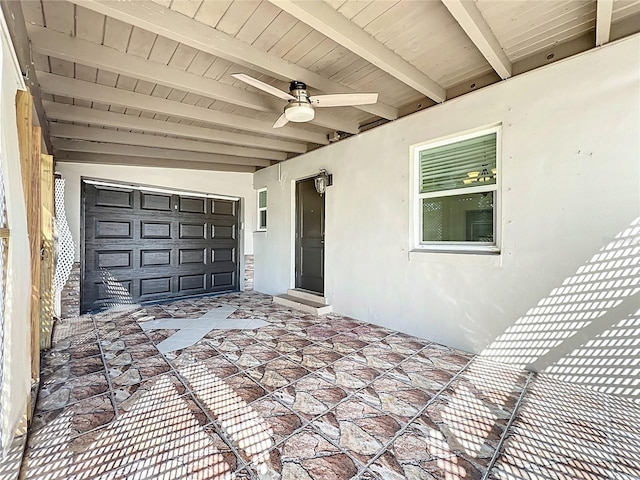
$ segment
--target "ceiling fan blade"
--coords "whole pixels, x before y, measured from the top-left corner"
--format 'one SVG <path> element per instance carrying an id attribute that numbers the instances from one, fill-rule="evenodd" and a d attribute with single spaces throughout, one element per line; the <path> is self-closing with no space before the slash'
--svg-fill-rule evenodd
<path id="1" fill-rule="evenodd" d="M 277 97 L 286 100 L 295 100 L 295 97 L 289 94 L 261 81 L 242 73 L 235 73 L 230 75 L 237 79 L 254 87 Z"/>
<path id="2" fill-rule="evenodd" d="M 288 123 L 288 119 L 286 118 L 284 112 L 276 121 L 273 126 L 272 128 L 280 128 L 284 126 Z"/>
<path id="3" fill-rule="evenodd" d="M 378 93 L 356 93 L 352 94 L 339 94 L 317 95 L 310 98 L 311 104 L 316 107 L 326 107 L 349 106 L 373 104 L 377 102 L 378 97 Z"/>

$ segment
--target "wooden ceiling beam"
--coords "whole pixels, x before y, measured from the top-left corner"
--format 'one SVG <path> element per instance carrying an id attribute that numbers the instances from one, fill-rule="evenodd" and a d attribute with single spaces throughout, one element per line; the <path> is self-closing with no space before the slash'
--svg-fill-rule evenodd
<path id="1" fill-rule="evenodd" d="M 228 155 L 212 154 L 141 146 L 137 146 L 76 140 L 71 140 L 56 138 L 52 140 L 54 151 L 68 151 L 103 154 L 154 158 L 177 162 L 184 161 L 204 162 L 224 164 L 256 166 L 265 167 L 271 165 L 271 161 L 252 158 L 250 157 L 240 157 Z"/>
<path id="2" fill-rule="evenodd" d="M 130 108 L 193 120 L 197 120 L 211 124 L 239 130 L 249 131 L 266 135 L 319 144 L 329 144 L 326 134 L 318 133 L 293 127 L 272 128 L 272 123 L 178 102 L 85 81 L 44 72 L 38 72 L 38 77 L 42 91 L 52 94 Z"/>
<path id="3" fill-rule="evenodd" d="M 29 25 L 27 29 L 34 51 L 49 56 L 134 78 L 225 102 L 255 110 L 281 115 L 286 103 L 273 97 L 252 92 L 188 72 L 132 55 L 76 37 L 71 37 L 62 33 L 36 25 Z M 311 122 L 324 127 L 356 134 L 360 131 L 356 121 L 349 121 L 327 112 L 323 112 Z"/>
<path id="4" fill-rule="evenodd" d="M 242 151 L 227 151 L 223 149 L 213 149 L 205 151 L 184 150 L 180 148 L 176 148 L 172 138 L 162 137 L 94 128 L 63 124 L 52 122 L 51 127 L 51 133 L 55 143 L 55 139 L 70 139 L 78 142 L 76 146 L 82 146 L 81 141 L 89 143 L 118 145 L 119 147 L 163 149 L 177 155 L 176 152 L 189 153 L 193 153 L 191 160 L 198 158 L 206 159 L 208 155 L 222 155 L 234 158 L 252 159 L 256 162 L 250 164 L 258 166 L 267 166 L 271 164 L 271 159 L 256 157 L 246 154 Z M 118 150 L 119 153 L 129 155 L 125 151 Z M 158 156 L 157 154 L 151 155 L 146 154 L 138 156 Z M 93 150 L 94 153 L 108 153 Z M 215 147 L 215 144 L 210 144 Z"/>
<path id="5" fill-rule="evenodd" d="M 544 50 L 515 62 L 512 65 L 512 74 L 516 76 L 559 61 L 589 50 L 593 48 L 594 32 L 590 31 L 568 41 L 554 45 Z M 457 84 L 447 89 L 447 98 L 452 99 L 497 83 L 502 80 L 494 70 Z M 637 26 L 640 22 L 640 13 L 614 23 L 611 30 L 611 41 L 618 40 L 627 36 L 637 33 Z M 422 98 L 409 103 L 399 108 L 401 117 L 429 108 L 438 104 L 426 98 Z"/>
<path id="6" fill-rule="evenodd" d="M 613 0 L 597 0 L 596 15 L 596 46 L 599 46 L 609 42 L 611 29 L 613 5 Z"/>
<path id="7" fill-rule="evenodd" d="M 312 71 L 289 62 L 275 55 L 261 50 L 231 36 L 170 9 L 148 0 L 142 0 L 131 2 L 116 2 L 105 0 L 70 0 L 71 2 L 96 12 L 173 40 L 196 49 L 247 67 L 285 81 L 300 80 L 325 93 L 360 93 L 333 80 L 325 78 Z M 395 107 L 379 102 L 372 105 L 363 105 L 356 108 L 387 119 L 396 119 L 398 113 Z"/>
<path id="8" fill-rule="evenodd" d="M 273 4 L 354 53 L 409 86 L 437 102 L 444 102 L 446 93 L 445 89 L 414 66 L 402 58 L 323 1 L 268 0 Z"/>
<path id="9" fill-rule="evenodd" d="M 56 162 L 115 165 L 136 166 L 158 168 L 173 168 L 203 170 L 219 171 L 240 172 L 252 173 L 256 171 L 256 167 L 252 166 L 188 161 L 183 161 L 171 163 L 164 159 L 142 157 L 101 154 L 77 152 L 69 152 L 61 151 L 56 154 Z"/>
<path id="10" fill-rule="evenodd" d="M 145 134 L 124 132 L 106 129 L 56 123 L 51 123 L 51 137 L 64 138 L 94 142 L 102 142 L 145 147 L 154 147 L 179 151 L 186 151 L 197 152 L 201 154 L 217 154 L 277 161 L 286 159 L 286 153 L 237 146 L 233 146 L 192 140 L 174 138 Z"/>
<path id="11" fill-rule="evenodd" d="M 503 80 L 512 77 L 512 65 L 494 34 L 474 2 L 466 0 L 442 0 L 442 2 L 448 10 L 495 71 Z"/>
<path id="12" fill-rule="evenodd" d="M 77 63 L 146 81 L 154 84 L 158 83 L 169 87 L 264 112 L 281 111 L 282 101 L 225 84 L 218 81 L 132 55 L 76 37 L 72 37 L 38 25 L 28 25 L 27 30 L 35 52 L 72 62 Z"/>
<path id="13" fill-rule="evenodd" d="M 220 142 L 224 144 L 228 144 L 295 153 L 304 153 L 308 150 L 305 144 L 269 138 L 180 124 L 159 120 L 140 117 L 54 102 L 44 101 L 43 103 L 48 119 L 84 123 L 95 125 L 143 131 L 182 137 L 190 139 Z M 182 144 L 177 141 L 175 145 Z"/>

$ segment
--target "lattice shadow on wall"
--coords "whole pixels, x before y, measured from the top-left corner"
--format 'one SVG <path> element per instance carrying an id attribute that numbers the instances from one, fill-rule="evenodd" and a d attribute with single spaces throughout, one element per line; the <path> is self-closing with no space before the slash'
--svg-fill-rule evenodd
<path id="1" fill-rule="evenodd" d="M 482 352 L 483 356 L 538 372 L 542 372 L 558 379 L 590 387 L 602 392 L 624 396 L 640 404 L 640 218 L 637 218 L 571 276 L 519 319 Z"/>

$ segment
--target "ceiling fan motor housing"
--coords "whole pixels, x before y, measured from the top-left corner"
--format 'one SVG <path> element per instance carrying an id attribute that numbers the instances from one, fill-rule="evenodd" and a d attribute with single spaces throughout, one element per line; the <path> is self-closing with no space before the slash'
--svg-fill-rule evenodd
<path id="1" fill-rule="evenodd" d="M 292 92 L 296 90 L 306 90 L 307 87 L 305 83 L 300 81 L 291 81 L 290 84 L 290 91 Z"/>
<path id="2" fill-rule="evenodd" d="M 314 119 L 315 113 L 308 96 L 305 83 L 298 81 L 292 81 L 290 84 L 290 94 L 296 98 L 296 100 L 289 100 L 289 102 L 284 109 L 284 114 L 288 121 L 299 123 L 310 121 Z"/>

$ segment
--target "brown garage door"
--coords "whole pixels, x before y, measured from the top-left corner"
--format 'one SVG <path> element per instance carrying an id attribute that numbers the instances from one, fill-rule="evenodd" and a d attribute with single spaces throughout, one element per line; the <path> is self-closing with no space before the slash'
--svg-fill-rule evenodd
<path id="1" fill-rule="evenodd" d="M 83 182 L 83 240 L 81 306 L 83 312 L 118 303 L 141 302 L 217 292 L 238 290 L 238 234 L 239 202 L 234 200 L 166 193 L 114 185 Z"/>

